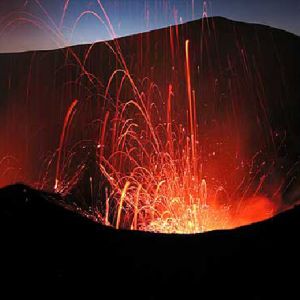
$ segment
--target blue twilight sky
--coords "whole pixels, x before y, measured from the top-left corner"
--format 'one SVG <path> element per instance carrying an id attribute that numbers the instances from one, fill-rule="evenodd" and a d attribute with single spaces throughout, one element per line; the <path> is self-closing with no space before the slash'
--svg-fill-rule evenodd
<path id="1" fill-rule="evenodd" d="M 91 12 L 97 13 L 104 20 L 104 15 L 97 0 L 0 0 L 0 52 L 16 52 L 35 49 L 50 49 L 75 44 L 87 43 L 109 39 L 112 37 L 107 31 L 105 27 Z M 203 16 L 203 0 L 101 0 L 114 28 L 117 37 L 167 26 L 177 23 L 186 22 Z M 208 16 L 223 16 L 235 20 L 271 25 L 300 35 L 300 0 L 208 0 L 206 3 Z M 68 4 L 63 23 L 61 23 L 63 13 L 66 2 Z M 75 26 L 77 19 L 82 12 L 87 12 Z M 58 31 L 62 33 L 61 37 L 56 36 Z M 51 34 L 51 30 L 57 32 Z"/>

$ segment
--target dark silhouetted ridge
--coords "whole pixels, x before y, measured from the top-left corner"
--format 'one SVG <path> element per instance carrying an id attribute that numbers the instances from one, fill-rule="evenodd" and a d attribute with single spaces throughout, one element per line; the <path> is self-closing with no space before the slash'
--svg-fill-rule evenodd
<path id="1" fill-rule="evenodd" d="M 208 299 L 219 297 L 223 299 L 264 299 L 286 290 L 290 292 L 299 267 L 299 243 L 300 207 L 298 206 L 271 219 L 262 222 L 232 230 L 218 231 L 192 235 L 169 235 L 117 230 L 108 228 L 89 220 L 78 213 L 65 209 L 59 204 L 61 200 L 59 196 L 37 191 L 23 185 L 15 185 L 0 190 L 0 217 L 2 225 L 1 242 L 2 246 L 1 279 L 6 285 L 31 284 L 34 291 L 37 285 L 54 290 L 59 286 L 66 287 L 71 284 L 71 294 L 77 288 L 86 288 L 86 292 L 93 292 L 97 295 L 98 288 L 109 293 L 113 299 L 129 293 L 128 289 L 134 289 L 135 293 L 129 297 L 139 299 L 139 290 L 143 291 L 143 299 L 162 299 L 170 296 L 177 298 L 186 297 L 190 299 L 195 295 L 207 295 Z M 240 288 L 246 293 L 241 295 Z"/>

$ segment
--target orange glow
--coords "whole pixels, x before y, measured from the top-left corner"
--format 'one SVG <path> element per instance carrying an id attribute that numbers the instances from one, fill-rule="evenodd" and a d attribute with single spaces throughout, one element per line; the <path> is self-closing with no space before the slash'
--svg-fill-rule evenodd
<path id="1" fill-rule="evenodd" d="M 256 222 L 262 221 L 273 216 L 276 210 L 276 205 L 273 203 L 268 199 L 264 197 L 254 197 L 250 199 L 240 208 L 240 209 L 236 214 L 232 222 L 232 226 L 235 227 L 245 225 Z"/>

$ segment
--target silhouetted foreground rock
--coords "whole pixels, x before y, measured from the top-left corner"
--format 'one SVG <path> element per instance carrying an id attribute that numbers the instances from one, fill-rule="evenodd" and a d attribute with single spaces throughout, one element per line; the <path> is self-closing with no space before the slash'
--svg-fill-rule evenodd
<path id="1" fill-rule="evenodd" d="M 213 232 L 195 235 L 166 235 L 141 232 L 117 231 L 100 225 L 59 205 L 59 196 L 37 191 L 22 185 L 14 185 L 0 190 L 1 248 L 1 277 L 2 287 L 27 285 L 27 291 L 35 291 L 42 286 L 49 292 L 60 286 L 68 289 L 73 293 L 82 288 L 97 295 L 101 299 L 106 299 L 103 295 L 110 294 L 110 299 L 120 298 L 155 299 L 159 298 L 168 299 L 176 298 L 185 299 L 266 299 L 278 297 L 282 293 L 282 299 L 292 299 L 286 294 L 292 292 L 299 277 L 299 244 L 300 206 L 285 212 L 269 220 L 233 230 Z"/>

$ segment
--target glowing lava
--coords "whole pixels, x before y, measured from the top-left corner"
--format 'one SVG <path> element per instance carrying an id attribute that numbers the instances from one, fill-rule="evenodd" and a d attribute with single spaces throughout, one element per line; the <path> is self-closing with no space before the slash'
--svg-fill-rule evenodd
<path id="1" fill-rule="evenodd" d="M 260 205 L 261 201 L 256 201 L 253 208 L 259 210 L 250 216 L 249 211 L 244 214 L 234 203 L 240 203 L 234 199 L 227 199 L 225 204 L 218 201 L 220 194 L 225 193 L 220 186 L 213 195 L 209 194 L 202 170 L 200 151 L 200 143 L 198 139 L 198 130 L 195 91 L 191 88 L 189 53 L 189 40 L 185 41 L 186 78 L 187 94 L 187 115 L 188 124 L 187 128 L 172 119 L 172 102 L 177 92 L 170 83 L 167 97 L 165 122 L 154 121 L 147 104 L 152 102 L 150 98 L 151 93 L 136 93 L 134 99 L 124 103 L 117 103 L 114 118 L 108 127 L 109 110 L 106 112 L 104 121 L 100 128 L 98 162 L 101 173 L 105 176 L 110 185 L 107 191 L 105 213 L 99 212 L 99 217 L 105 224 L 120 228 L 168 233 L 195 233 L 213 230 L 230 228 L 266 218 L 272 216 L 275 208 L 272 204 L 266 205 Z M 128 77 L 133 90 L 138 91 L 129 74 L 125 72 L 122 82 Z M 238 216 L 239 222 L 233 220 Z M 113 149 L 105 152 L 105 148 Z M 161 111 L 165 110 L 162 103 Z M 164 119 L 160 114 L 158 119 Z"/>

